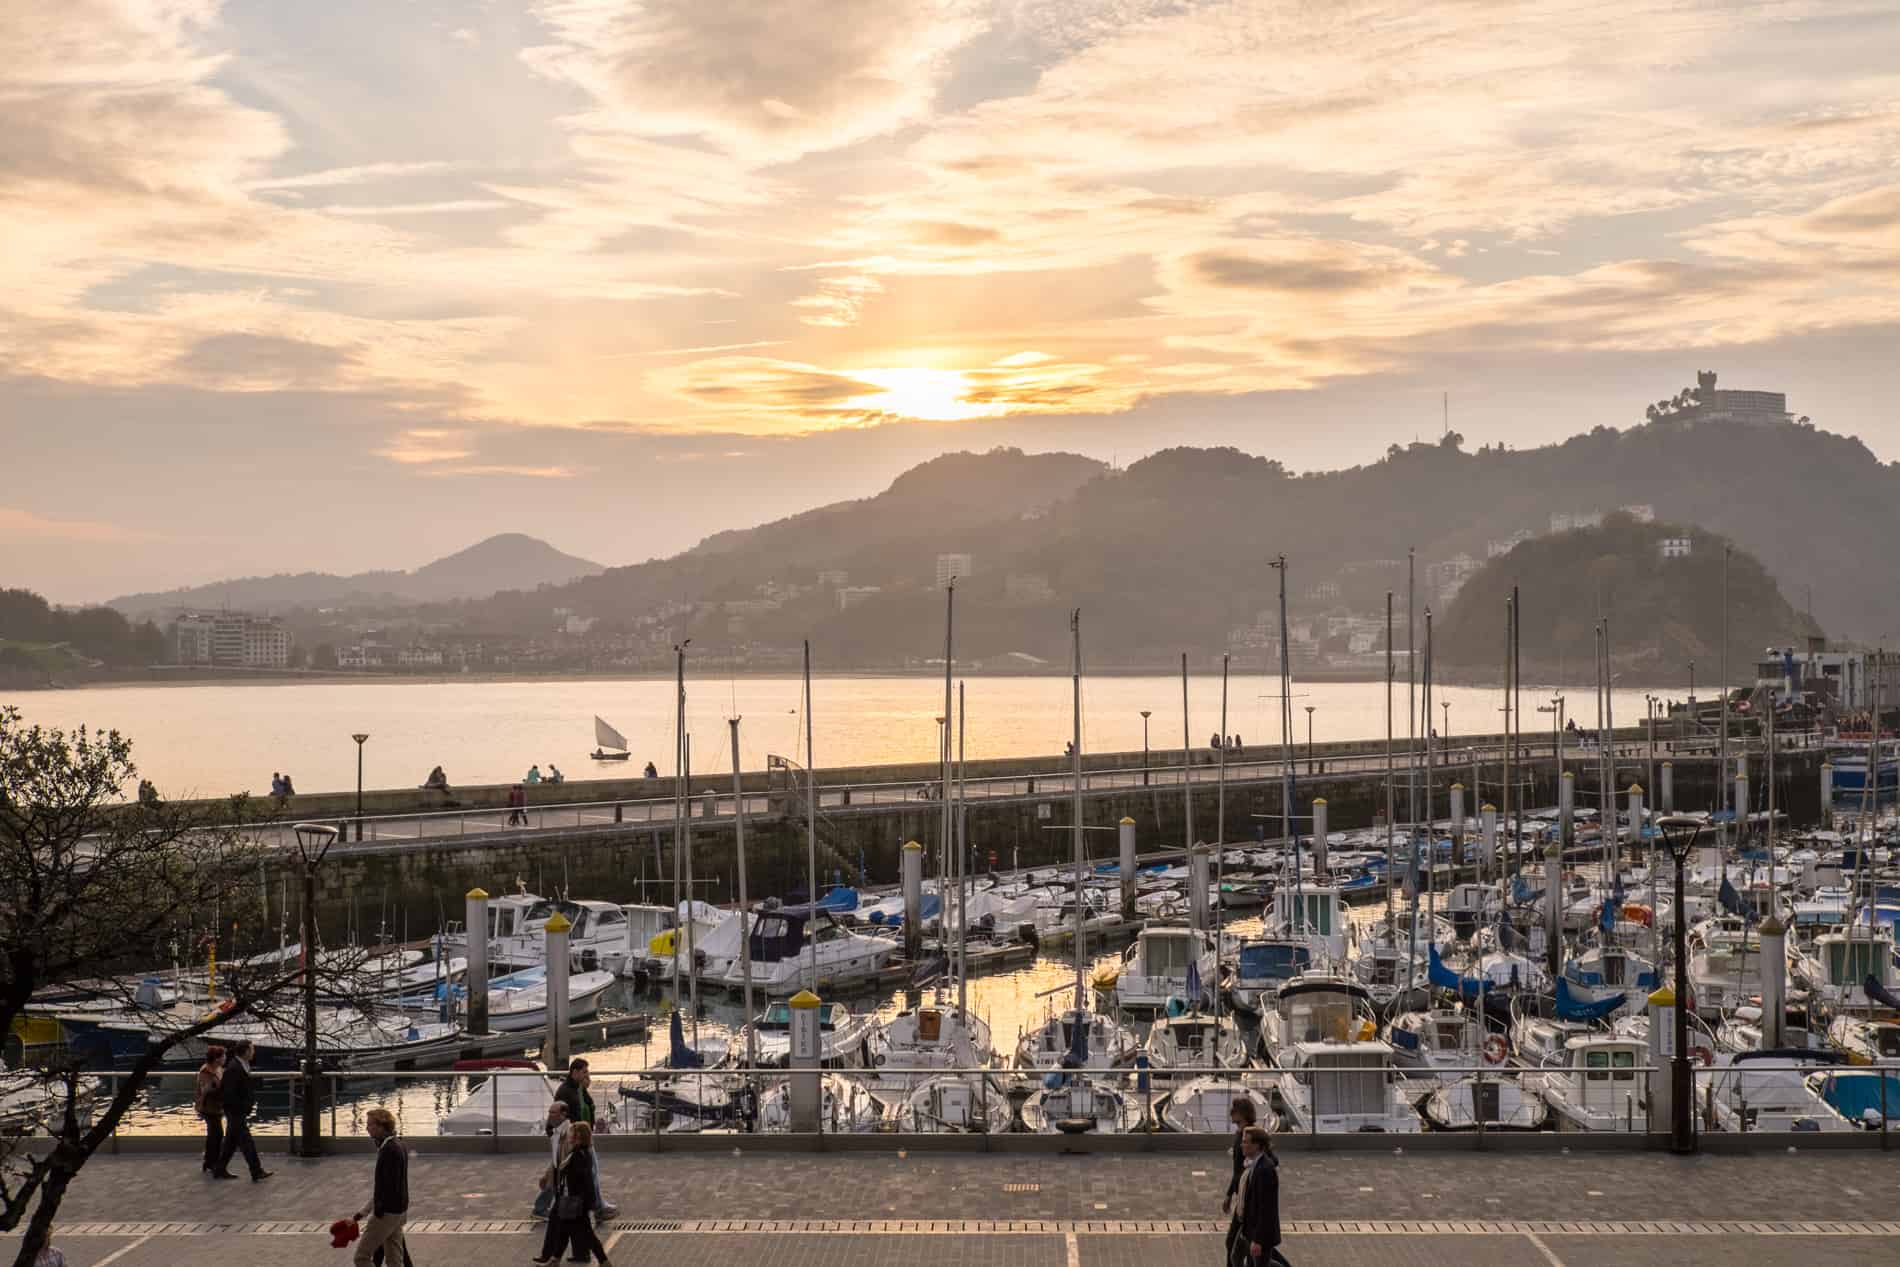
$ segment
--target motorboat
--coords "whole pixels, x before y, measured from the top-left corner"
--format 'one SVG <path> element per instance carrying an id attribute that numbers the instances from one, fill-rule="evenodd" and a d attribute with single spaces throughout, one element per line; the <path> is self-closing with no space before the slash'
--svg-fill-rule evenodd
<path id="1" fill-rule="evenodd" d="M 1260 939 L 1243 943 L 1239 948 L 1234 969 L 1228 981 L 1227 996 L 1235 1010 L 1251 1015 L 1257 1015 L 1270 1006 L 1284 984 L 1302 974 L 1314 965 L 1313 948 L 1303 939 Z"/>
<path id="2" fill-rule="evenodd" d="M 1562 976 L 1571 995 L 1585 1003 L 1602 1002 L 1614 998 L 1622 999 L 1625 1011 L 1640 1011 L 1646 1006 L 1648 995 L 1656 989 L 1660 980 L 1655 964 L 1648 958 L 1629 948 L 1617 945 L 1596 944 L 1586 948 L 1573 955 L 1564 966 Z"/>
<path id="3" fill-rule="evenodd" d="M 1561 1060 L 1524 1073 L 1520 1080 L 1526 1090 L 1540 1093 L 1549 1105 L 1559 1131 L 1624 1132 L 1647 1130 L 1647 1095 L 1642 1071 L 1648 1056 L 1647 1041 L 1618 1034 L 1591 1034 L 1567 1040 Z"/>
<path id="4" fill-rule="evenodd" d="M 1144 1048 L 1154 1077 L 1159 1081 L 1166 1082 L 1194 1077 L 1193 1073 L 1174 1073 L 1176 1069 L 1201 1071 L 1211 1068 L 1242 1069 L 1250 1065 L 1245 1040 L 1231 1015 L 1215 1015 L 1198 1012 L 1157 1018 L 1152 1026 Z"/>
<path id="5" fill-rule="evenodd" d="M 1835 1017 L 1827 1028 L 1828 1043 L 1856 1065 L 1887 1064 L 1900 1060 L 1900 1020 L 1859 1017 L 1844 1013 Z"/>
<path id="6" fill-rule="evenodd" d="M 828 1069 L 864 1069 L 876 1066 L 879 1056 L 885 1054 L 885 1037 L 874 1017 L 855 1014 L 843 1003 L 828 1002 L 818 1005 L 821 1066 Z M 751 1023 L 760 1068 L 785 1068 L 789 1066 L 791 1051 L 791 1005 L 785 1001 L 774 1001 Z"/>
<path id="7" fill-rule="evenodd" d="M 1308 944 L 1317 960 L 1330 965 L 1343 964 L 1350 957 L 1353 941 L 1353 929 L 1348 910 L 1338 889 L 1334 885 L 1302 884 L 1275 890 L 1271 911 L 1263 917 L 1263 939 L 1296 939 Z"/>
<path id="8" fill-rule="evenodd" d="M 1384 1037 L 1393 1049 L 1395 1065 L 1409 1075 L 1418 1075 L 1451 1082 L 1464 1076 L 1463 1072 L 1482 1062 L 1500 1066 L 1504 1062 L 1508 1048 L 1502 1035 L 1487 1037 L 1478 1014 L 1461 1006 L 1400 1013 L 1386 1025 Z"/>
<path id="9" fill-rule="evenodd" d="M 749 931 L 750 974 L 752 986 L 773 997 L 786 997 L 808 987 L 823 992 L 874 979 L 901 950 L 900 941 L 850 931 L 833 912 L 821 906 L 780 907 L 756 912 Z M 744 966 L 735 960 L 710 966 L 701 978 L 736 992 L 744 988 Z"/>
<path id="10" fill-rule="evenodd" d="M 488 985 L 488 1027 L 491 1032 L 516 1032 L 541 1028 L 548 1023 L 547 967 L 540 965 L 491 979 Z M 614 973 L 600 969 L 570 973 L 568 984 L 568 1014 L 570 1021 L 584 1020 L 596 1015 L 606 992 L 617 981 Z M 467 986 L 442 984 L 432 995 L 411 996 L 398 1001 L 399 1008 L 413 1014 L 441 1014 L 446 1000 L 453 998 L 456 1008 L 467 1009 Z"/>
<path id="11" fill-rule="evenodd" d="M 1880 1130 L 1900 1109 L 1900 1074 L 1890 1070 L 1855 1067 L 1847 1067 L 1816 1072 L 1808 1076 L 1808 1086 L 1843 1122 L 1869 1130 Z"/>
<path id="12" fill-rule="evenodd" d="M 1233 1131 L 1231 1112 L 1236 1102 L 1245 1101 L 1252 1105 L 1254 1123 L 1270 1131 L 1279 1128 L 1279 1116 L 1273 1108 L 1270 1079 L 1258 1074 L 1201 1074 L 1170 1089 L 1159 1113 L 1163 1129 L 1183 1133 L 1221 1134 Z"/>
<path id="13" fill-rule="evenodd" d="M 558 1080 L 535 1062 L 522 1060 L 458 1061 L 453 1070 L 458 1073 L 489 1072 L 486 1078 L 471 1079 L 466 1091 L 454 1107 L 437 1118 L 437 1135 L 462 1137 L 546 1135 L 548 1108 L 558 1087 Z"/>
<path id="14" fill-rule="evenodd" d="M 1525 1090 L 1511 1073 L 1464 1074 L 1443 1082 L 1419 1104 L 1421 1115 L 1437 1131 L 1533 1131 L 1543 1129 L 1551 1112 L 1541 1095 Z"/>
<path id="15" fill-rule="evenodd" d="M 1421 1129 L 1420 1117 L 1406 1098 L 1395 1066 L 1393 1046 L 1378 1039 L 1369 993 L 1350 979 L 1306 977 L 1282 989 L 1274 1011 L 1263 1018 L 1263 1041 L 1273 1062 L 1282 1071 L 1277 1085 L 1292 1129 L 1308 1131 L 1414 1133 Z"/>
<path id="16" fill-rule="evenodd" d="M 1151 926 L 1143 929 L 1125 952 L 1122 967 L 1113 987 L 1116 1000 L 1124 1008 L 1140 1011 L 1160 1011 L 1176 1001 L 1191 1008 L 1210 1004 L 1219 983 L 1217 939 L 1215 933 L 1186 927 Z"/>
<path id="17" fill-rule="evenodd" d="M 67 1107 L 68 1091 L 65 1079 L 57 1073 L 39 1070 L 8 1070 L 0 1073 L 0 1136 L 23 1136 L 51 1134 L 61 1129 Z M 102 1080 L 89 1076 L 75 1078 L 72 1088 L 72 1105 L 78 1125 L 83 1129 L 90 1128 L 95 1103 L 103 1088 Z"/>
<path id="18" fill-rule="evenodd" d="M 1718 1130 L 1734 1132 L 1799 1132 L 1855 1130 L 1857 1126 L 1844 1120 L 1809 1084 L 1808 1077 L 1817 1067 L 1841 1064 L 1840 1056 L 1801 1048 L 1743 1052 L 1724 1059 L 1698 1087 L 1698 1099 L 1703 1101 Z"/>
<path id="19" fill-rule="evenodd" d="M 568 951 L 573 968 L 590 972 L 609 964 L 624 963 L 632 948 L 627 913 L 616 903 L 593 900 L 546 899 L 530 906 L 521 921 L 520 931 L 491 939 L 489 950 L 490 966 L 527 967 L 546 963 L 546 924 L 557 911 L 569 922 Z"/>
<path id="20" fill-rule="evenodd" d="M 991 1083 L 988 1075 L 968 1074 L 939 1074 L 926 1077 L 903 1095 L 889 1099 L 889 1120 L 894 1130 L 907 1134 L 1005 1133 L 1012 1126 L 1016 1113 L 1006 1092 Z"/>

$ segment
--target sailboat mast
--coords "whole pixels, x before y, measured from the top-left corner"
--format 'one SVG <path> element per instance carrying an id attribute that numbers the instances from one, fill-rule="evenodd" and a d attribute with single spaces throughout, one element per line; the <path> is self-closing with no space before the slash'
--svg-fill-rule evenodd
<path id="1" fill-rule="evenodd" d="M 1424 610 L 1425 633 L 1423 691 L 1421 698 L 1421 728 L 1425 736 L 1424 793 L 1423 818 L 1426 852 L 1425 886 L 1428 922 L 1435 913 L 1435 867 L 1437 854 L 1433 812 L 1434 746 L 1432 739 L 1433 730 L 1429 723 L 1432 702 L 1434 646 L 1433 641 L 1433 614 L 1428 605 Z"/>
<path id="2" fill-rule="evenodd" d="M 1184 850 L 1190 850 L 1194 843 L 1192 787 L 1192 768 L 1193 754 L 1189 706 L 1188 654 L 1183 652 L 1181 658 L 1181 674 L 1183 709 L 1183 780 L 1184 802 Z"/>
<path id="3" fill-rule="evenodd" d="M 967 760 L 966 737 L 967 709 L 966 683 L 959 682 L 957 696 L 958 707 L 957 798 L 957 844 L 955 870 L 957 905 L 958 940 L 956 962 L 958 995 L 957 1002 L 959 1015 L 967 1026 L 967 922 L 968 874 L 967 812 Z"/>
<path id="4" fill-rule="evenodd" d="M 816 955 L 817 928 L 816 855 L 816 817 L 815 764 L 812 750 L 814 727 L 812 711 L 811 657 L 809 639 L 803 641 L 803 674 L 804 716 L 806 732 L 805 768 L 807 788 L 807 821 L 806 825 L 808 900 L 812 907 L 811 918 L 806 921 L 808 989 L 816 993 L 818 978 Z"/>
<path id="5" fill-rule="evenodd" d="M 1521 599 L 1518 587 L 1515 583 L 1512 588 L 1512 615 L 1510 649 L 1512 667 L 1511 678 L 1513 696 L 1511 745 L 1514 769 L 1521 771 L 1523 767 L 1522 733 L 1521 614 Z M 1517 856 L 1523 836 L 1524 795 L 1521 789 L 1516 799 L 1516 813 L 1513 840 L 1514 871 L 1521 868 L 1521 859 Z"/>
<path id="6" fill-rule="evenodd" d="M 1225 836 L 1225 805 L 1224 801 L 1225 771 L 1228 755 L 1228 699 L 1230 654 L 1224 653 L 1222 659 L 1221 701 L 1220 712 L 1220 730 L 1221 742 L 1217 767 L 1217 825 L 1215 846 L 1218 852 L 1224 850 Z M 1219 869 L 1219 858 L 1217 853 L 1216 866 Z"/>
<path id="7" fill-rule="evenodd" d="M 685 763 L 685 724 L 684 655 L 689 639 L 674 646 L 676 661 L 675 738 L 674 822 L 675 846 L 673 860 L 673 905 L 676 918 L 690 913 L 690 907 L 682 908 L 682 883 L 685 847 L 686 821 L 684 793 L 686 776 Z M 673 931 L 672 984 L 674 1007 L 679 1006 L 681 951 L 684 934 L 683 927 L 677 925 Z"/>
<path id="8" fill-rule="evenodd" d="M 748 1070 L 757 1066 L 757 1035 L 754 1020 L 751 960 L 749 946 L 750 922 L 745 831 L 746 818 L 740 754 L 740 717 L 729 718 L 733 776 L 738 905 L 741 935 L 739 939 L 744 1013 L 745 1054 L 744 1064 Z"/>
<path id="9" fill-rule="evenodd" d="M 1289 629 L 1287 607 L 1287 563 L 1284 555 L 1278 555 L 1272 565 L 1279 573 L 1278 596 L 1280 648 L 1280 710 L 1283 756 L 1282 783 L 1282 840 L 1293 844 L 1296 865 L 1298 856 L 1297 840 L 1292 821 L 1292 806 L 1294 791 L 1294 754 L 1291 715 Z M 1295 882 L 1298 888 L 1297 867 Z"/>
<path id="10" fill-rule="evenodd" d="M 1394 829 L 1393 698 L 1395 671 L 1392 641 L 1393 635 L 1393 592 L 1386 592 L 1385 775 L 1386 857 L 1386 908 L 1388 929 L 1391 925 L 1394 909 L 1393 893 Z"/>
<path id="11" fill-rule="evenodd" d="M 694 901 L 694 886 L 695 882 L 691 834 L 689 830 L 685 837 L 684 868 L 688 918 L 684 922 L 684 928 L 693 1038 L 696 1044 L 698 1039 L 699 1000 L 698 987 L 698 963 L 696 953 L 696 920 L 692 917 L 696 912 Z M 682 737 L 685 781 L 690 782 L 692 757 L 690 733 Z"/>
<path id="12" fill-rule="evenodd" d="M 1416 715 L 1417 661 L 1415 641 L 1415 548 L 1408 548 L 1407 655 L 1408 681 L 1408 821 L 1414 825 L 1418 822 L 1417 785 L 1417 720 Z"/>
<path id="13" fill-rule="evenodd" d="M 1072 645 L 1072 799 L 1071 810 L 1073 834 L 1074 900 L 1074 1008 L 1079 1014 L 1085 1010 L 1086 998 L 1084 979 L 1084 922 L 1083 891 L 1085 859 L 1083 839 L 1081 692 L 1081 648 L 1079 626 L 1080 608 L 1071 613 Z"/>
<path id="14" fill-rule="evenodd" d="M 1605 883 L 1612 892 L 1620 865 L 1620 833 L 1617 809 L 1618 793 L 1616 766 L 1616 743 L 1613 702 L 1613 684 L 1610 617 L 1605 612 L 1603 619 L 1603 700 L 1606 737 L 1605 752 L 1607 779 L 1602 813 L 1607 829 L 1607 863 Z"/>
<path id="15" fill-rule="evenodd" d="M 1513 760 L 1514 753 L 1510 740 L 1513 729 L 1513 710 L 1515 703 L 1512 687 L 1512 641 L 1516 620 L 1515 597 L 1506 600 L 1504 696 L 1504 714 L 1506 737 L 1502 761 L 1501 820 L 1507 831 L 1512 820 L 1511 815 L 1514 771 Z M 1473 799 L 1481 809 L 1484 799 L 1481 788 L 1474 789 Z"/>
<path id="16" fill-rule="evenodd" d="M 940 797 L 942 808 L 938 870 L 939 899 L 947 917 L 946 895 L 953 844 L 954 818 L 952 791 L 952 726 L 954 722 L 952 681 L 954 657 L 953 643 L 954 605 L 956 578 L 951 576 L 945 586 L 946 607 L 943 694 L 943 724 L 940 730 Z M 940 919 L 940 942 L 944 926 Z"/>
<path id="17" fill-rule="evenodd" d="M 1733 803 L 1729 751 L 1729 582 L 1732 547 L 1725 544 L 1723 559 L 1722 586 L 1722 645 L 1720 658 L 1721 688 L 1719 755 L 1719 772 L 1717 780 L 1717 808 L 1730 808 L 1731 813 L 1725 818 L 1718 813 L 1718 838 L 1721 876 L 1725 879 L 1728 841 L 1728 822 L 1734 818 L 1737 811 Z M 1877 739 L 1878 728 L 1876 724 L 1875 735 Z"/>

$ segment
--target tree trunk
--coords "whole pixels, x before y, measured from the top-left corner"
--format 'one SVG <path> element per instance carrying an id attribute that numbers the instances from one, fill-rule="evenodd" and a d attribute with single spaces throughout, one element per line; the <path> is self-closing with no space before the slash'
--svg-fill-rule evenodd
<path id="1" fill-rule="evenodd" d="M 68 1186 L 86 1160 L 82 1146 L 62 1139 L 55 1147 L 49 1160 L 51 1164 L 41 1185 L 33 1214 L 26 1227 L 13 1267 L 32 1267 L 42 1247 L 49 1243 L 54 1220 Z"/>

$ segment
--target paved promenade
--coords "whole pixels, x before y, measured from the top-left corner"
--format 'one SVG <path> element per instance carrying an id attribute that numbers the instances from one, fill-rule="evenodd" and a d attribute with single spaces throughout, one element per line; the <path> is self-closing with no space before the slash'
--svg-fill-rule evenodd
<path id="1" fill-rule="evenodd" d="M 1287 1156 L 1283 1172 L 1286 1255 L 1298 1267 L 1492 1267 L 1595 1267 L 1631 1263 L 1779 1267 L 1836 1262 L 1900 1264 L 1899 1158 L 1867 1152 L 1680 1159 L 1644 1154 L 1472 1156 L 1421 1152 Z M 810 1155 L 737 1150 L 714 1155 L 606 1155 L 606 1185 L 622 1211 L 607 1233 L 615 1262 L 690 1267 L 770 1259 L 775 1267 L 854 1267 L 895 1262 L 1100 1267 L 1218 1263 L 1226 1158 L 1220 1154 L 1089 1156 Z M 276 1176 L 262 1185 L 205 1181 L 189 1156 L 99 1158 L 86 1169 L 65 1206 L 56 1238 L 73 1267 L 152 1267 L 188 1261 L 196 1267 L 340 1267 L 347 1256 L 329 1249 L 323 1226 L 363 1204 L 369 1189 L 371 1158 L 357 1154 L 308 1163 L 278 1156 Z M 526 1219 L 538 1166 L 533 1156 L 431 1156 L 423 1138 L 412 1169 L 414 1252 L 419 1264 L 520 1264 L 539 1251 L 539 1226 Z"/>

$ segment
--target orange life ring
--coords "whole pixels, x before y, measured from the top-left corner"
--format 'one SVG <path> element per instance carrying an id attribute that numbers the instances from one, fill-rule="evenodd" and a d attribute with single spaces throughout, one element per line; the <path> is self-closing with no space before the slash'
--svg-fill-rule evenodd
<path id="1" fill-rule="evenodd" d="M 1690 1053 L 1691 1059 L 1704 1068 L 1713 1066 L 1713 1053 L 1705 1046 L 1698 1045 L 1691 1048 Z"/>
<path id="2" fill-rule="evenodd" d="M 1508 1044 L 1503 1036 L 1494 1034 L 1486 1038 L 1483 1047 L 1483 1058 L 1487 1064 L 1495 1065 L 1503 1063 L 1508 1053 Z"/>

